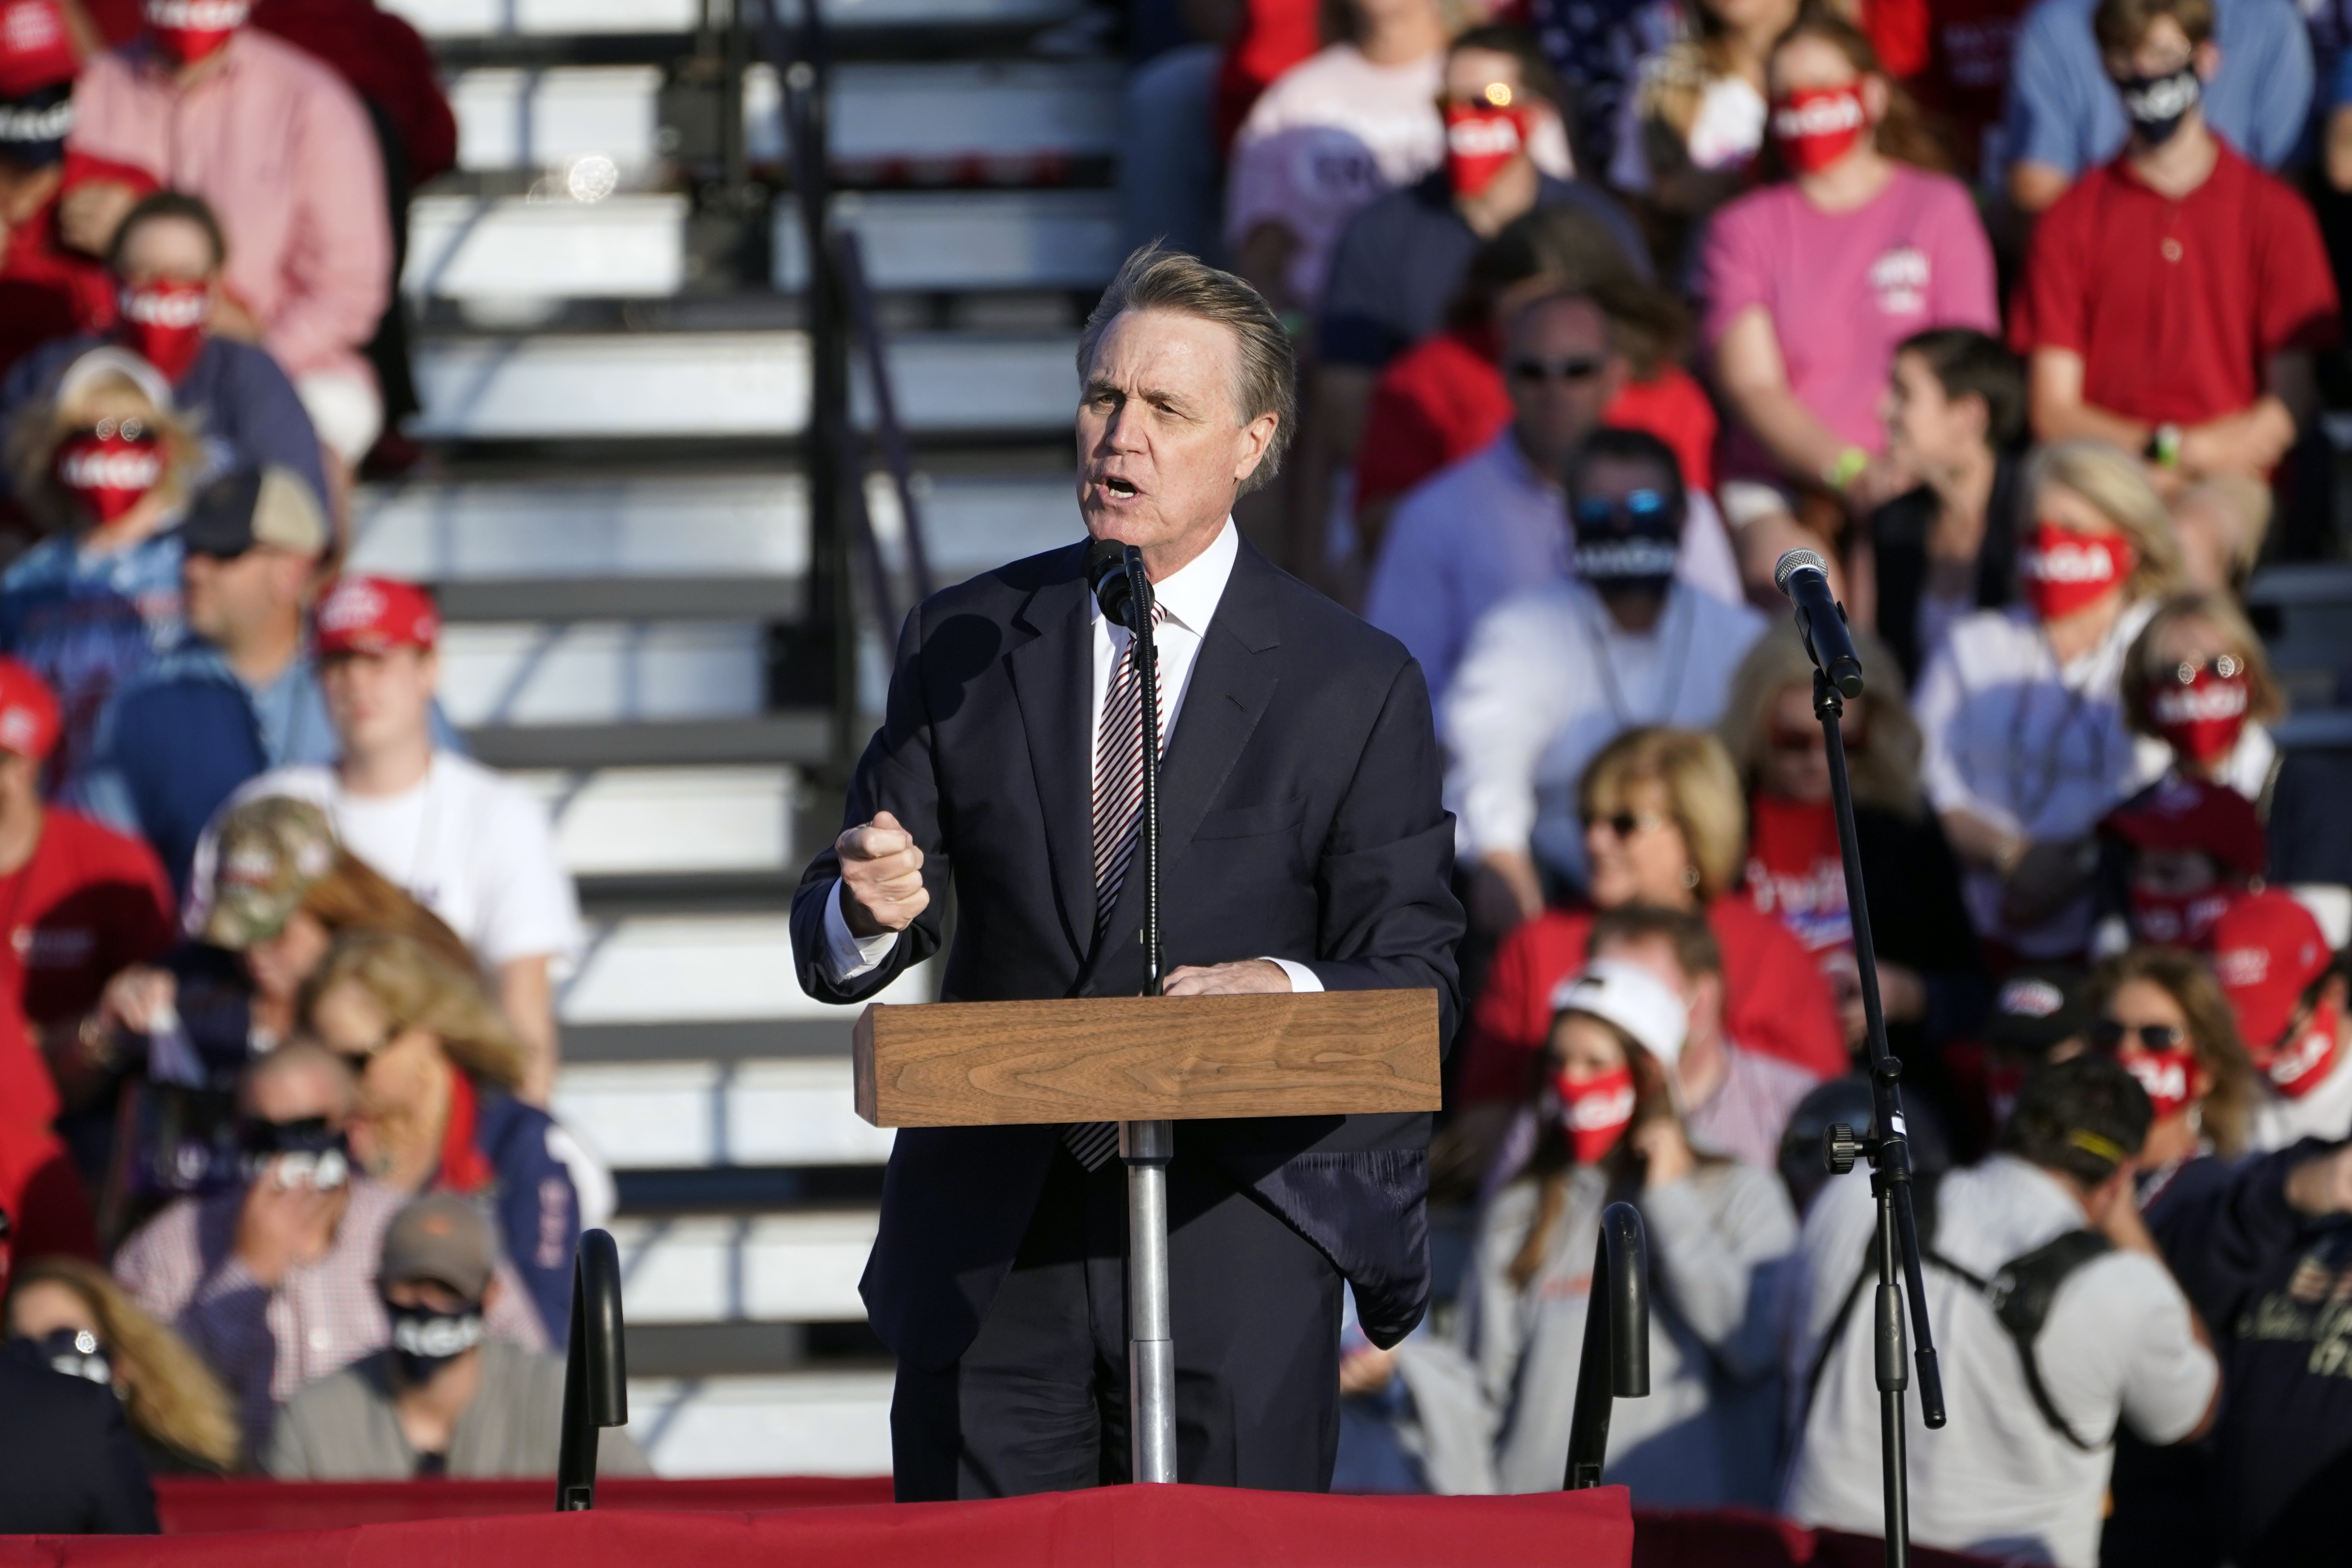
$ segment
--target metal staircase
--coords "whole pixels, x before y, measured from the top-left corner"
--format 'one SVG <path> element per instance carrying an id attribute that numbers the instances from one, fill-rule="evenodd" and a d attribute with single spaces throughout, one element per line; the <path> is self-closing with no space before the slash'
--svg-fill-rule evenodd
<path id="1" fill-rule="evenodd" d="M 889 638 L 850 562 L 853 505 L 812 520 L 812 385 L 807 240 L 790 182 L 778 75 L 761 57 L 761 19 L 717 0 L 387 0 L 433 41 L 461 122 L 461 169 L 418 195 L 404 286 L 416 309 L 425 464 L 359 498 L 354 565 L 434 584 L 446 614 L 444 703 L 477 753 L 547 800 L 590 921 L 588 951 L 560 993 L 565 1061 L 556 1110 L 616 1168 L 628 1308 L 631 1427 L 665 1475 L 885 1472 L 889 1366 L 856 1298 L 889 1142 L 850 1110 L 846 1010 L 811 1004 L 795 984 L 784 911 L 802 862 L 835 831 L 845 766 L 876 722 Z M 1109 16 L 1069 0 L 832 0 L 826 124 L 832 223 L 856 232 L 874 293 L 932 573 L 943 582 L 1077 536 L 1069 474 L 1076 327 L 1119 258 L 1110 170 L 1119 84 Z M 897 490 L 877 462 L 861 480 L 866 510 L 899 609 L 906 604 L 906 525 Z M 873 392 L 849 351 L 852 424 L 871 428 Z M 929 974 L 895 985 L 890 1000 L 924 999 Z"/>

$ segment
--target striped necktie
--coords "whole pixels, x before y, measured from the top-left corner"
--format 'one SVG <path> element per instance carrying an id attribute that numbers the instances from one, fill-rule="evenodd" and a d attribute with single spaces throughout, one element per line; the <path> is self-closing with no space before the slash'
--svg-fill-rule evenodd
<path id="1" fill-rule="evenodd" d="M 1141 679 L 1134 660 L 1139 640 L 1131 636 L 1106 689 L 1093 777 L 1092 809 L 1093 846 L 1097 903 L 1097 941 L 1109 919 L 1137 851 L 1143 786 Z M 1063 1140 L 1087 1171 L 1097 1169 L 1117 1151 L 1118 1132 L 1116 1123 L 1067 1124 Z M 1155 690 L 1160 695 L 1160 740 L 1164 750 L 1167 722 L 1163 684 L 1155 660 Z M 1151 613 L 1155 629 L 1165 622 L 1165 608 L 1156 603 Z"/>

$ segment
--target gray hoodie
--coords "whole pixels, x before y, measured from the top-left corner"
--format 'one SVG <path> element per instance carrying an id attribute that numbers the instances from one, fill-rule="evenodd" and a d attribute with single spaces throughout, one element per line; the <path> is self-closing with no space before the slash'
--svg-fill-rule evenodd
<path id="1" fill-rule="evenodd" d="M 1614 1404 L 1604 1480 L 1629 1485 L 1641 1506 L 1701 1507 L 1734 1503 L 1769 1507 L 1775 1500 L 1778 1326 L 1769 1268 L 1792 1249 L 1796 1219 L 1778 1178 L 1741 1165 L 1709 1162 L 1678 1183 L 1627 1194 L 1644 1220 L 1651 1267 L 1651 1395 Z M 1570 1171 L 1567 1198 L 1552 1228 L 1541 1270 L 1523 1291 L 1507 1273 L 1538 1207 L 1538 1184 L 1523 1176 L 1497 1194 L 1482 1220 L 1461 1322 L 1488 1398 L 1500 1415 L 1496 1469 L 1504 1492 L 1558 1490 L 1562 1479 L 1600 1214 L 1610 1197 L 1601 1171 L 1583 1166 Z"/>

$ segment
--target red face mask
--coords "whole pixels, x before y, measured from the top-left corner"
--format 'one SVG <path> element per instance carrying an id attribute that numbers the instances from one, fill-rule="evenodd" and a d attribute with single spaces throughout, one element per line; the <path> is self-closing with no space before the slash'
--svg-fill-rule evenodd
<path id="1" fill-rule="evenodd" d="M 2159 1053 L 2139 1053 L 2119 1062 L 2140 1084 L 2150 1101 L 2154 1120 L 2160 1121 L 2183 1110 L 2189 1103 L 2193 1064 L 2189 1052 L 2183 1049 Z"/>
<path id="2" fill-rule="evenodd" d="M 1560 1102 L 1560 1118 L 1579 1164 L 1596 1164 L 1618 1145 L 1633 1116 L 1636 1097 L 1633 1076 L 1630 1066 L 1622 1066 L 1580 1083 L 1571 1083 L 1563 1072 L 1554 1074 L 1554 1085 Z"/>
<path id="3" fill-rule="evenodd" d="M 2118 535 L 2085 536 L 2048 522 L 2039 523 L 2019 554 L 2018 567 L 2023 596 L 2038 616 L 2044 621 L 2061 619 L 2083 610 L 2122 585 L 2137 563 L 2136 552 L 2128 540 Z"/>
<path id="4" fill-rule="evenodd" d="M 155 437 L 134 420 L 119 424 L 110 421 L 68 436 L 57 450 L 54 471 L 58 482 L 74 494 L 88 515 L 99 524 L 111 523 L 128 512 L 161 481 L 163 456 L 157 448 Z"/>
<path id="5" fill-rule="evenodd" d="M 1815 173 L 1835 164 L 1858 144 L 1870 121 L 1858 85 L 1834 88 L 1798 89 L 1774 102 L 1770 123 L 1774 141 L 1783 161 L 1797 173 Z"/>
<path id="6" fill-rule="evenodd" d="M 2201 947 L 2206 944 L 2217 921 L 2226 913 L 2239 890 L 2234 888 L 2211 888 L 2191 894 L 2156 894 L 2133 887 L 2126 894 L 2129 924 L 2134 938 L 2140 943 L 2164 946 Z"/>
<path id="7" fill-rule="evenodd" d="M 2161 685 L 2151 695 L 2148 714 L 2159 734 L 2175 751 L 2202 768 L 2224 758 L 2236 747 L 2245 725 L 2250 701 L 2250 690 L 2243 666 L 2227 656 L 2221 662 L 2232 669 L 2227 675 L 2211 666 L 2196 668 L 2188 683 Z"/>
<path id="8" fill-rule="evenodd" d="M 135 287 L 126 285 L 120 293 L 121 335 L 125 343 L 175 383 L 184 377 L 202 350 L 211 302 L 209 285 L 200 281 L 163 280 Z"/>
<path id="9" fill-rule="evenodd" d="M 249 7 L 247 0 L 146 0 L 143 11 L 149 35 L 164 56 L 183 65 L 202 61 L 219 50 L 246 21 Z"/>
<path id="10" fill-rule="evenodd" d="M 2302 1027 L 2292 1033 L 2284 1044 L 2273 1051 L 2267 1061 L 2259 1061 L 2277 1092 L 2287 1099 L 2299 1099 L 2315 1090 L 2326 1081 L 2336 1059 L 2340 1019 L 2334 1003 L 2324 1003 L 2315 1008 Z"/>
<path id="11" fill-rule="evenodd" d="M 1474 197 L 1484 192 L 1525 146 L 1528 128 L 1525 111 L 1516 107 L 1447 104 L 1444 111 L 1447 146 L 1447 171 L 1453 190 L 1461 196 Z"/>

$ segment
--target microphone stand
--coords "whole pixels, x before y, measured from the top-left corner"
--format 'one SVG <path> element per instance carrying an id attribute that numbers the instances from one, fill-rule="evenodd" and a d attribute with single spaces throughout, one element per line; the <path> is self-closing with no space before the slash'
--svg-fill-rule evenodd
<path id="1" fill-rule="evenodd" d="M 1121 1122 L 1118 1145 L 1129 1179 L 1128 1356 L 1130 1478 L 1136 1482 L 1172 1484 L 1177 1479 L 1166 1186 L 1167 1167 L 1172 1156 L 1173 1124 L 1169 1119 Z M 1159 788 L 1160 766 L 1159 694 L 1151 591 L 1139 549 L 1129 545 L 1125 553 L 1134 655 L 1141 702 L 1142 791 L 1137 851 L 1144 883 L 1144 997 L 1163 995 L 1164 969 L 1160 936 Z"/>
<path id="2" fill-rule="evenodd" d="M 1937 1355 L 1931 1337 L 1915 1212 L 1906 1126 L 1901 1112 L 1898 1082 L 1901 1065 L 1887 1045 L 1841 721 L 1843 704 L 1839 691 L 1817 665 L 1813 682 L 1814 710 L 1823 732 L 1865 1018 L 1873 1101 L 1872 1134 L 1859 1139 L 1847 1125 L 1832 1125 L 1824 1134 L 1824 1157 L 1831 1171 L 1844 1175 L 1864 1156 L 1873 1162 L 1872 1187 L 1876 1202 L 1875 1257 L 1878 1276 L 1873 1315 L 1875 1380 L 1880 1395 L 1885 1524 L 1885 1560 L 1889 1568 L 1908 1568 L 1908 1532 L 1904 1293 L 1916 1337 L 1920 1403 L 1925 1425 L 1939 1429 L 1947 1419 Z"/>

